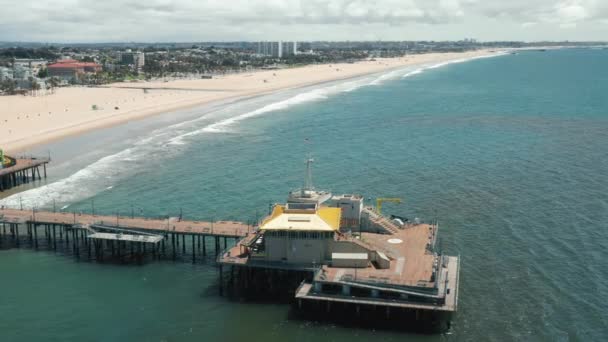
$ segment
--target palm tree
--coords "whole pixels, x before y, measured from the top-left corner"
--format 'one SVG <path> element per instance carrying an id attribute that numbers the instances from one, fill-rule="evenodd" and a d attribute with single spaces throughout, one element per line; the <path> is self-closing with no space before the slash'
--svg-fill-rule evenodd
<path id="1" fill-rule="evenodd" d="M 58 78 L 56 77 L 51 77 L 49 81 L 50 87 L 51 88 L 51 92 L 53 93 L 55 92 L 55 88 L 59 85 L 60 82 Z"/>
<path id="2" fill-rule="evenodd" d="M 28 79 L 30 86 L 31 95 L 34 96 L 35 89 L 35 85 L 36 81 L 31 75 Z"/>
<path id="3" fill-rule="evenodd" d="M 37 96 L 38 94 L 38 92 L 41 88 L 41 84 L 35 79 L 34 78 L 33 88 L 36 94 Z"/>

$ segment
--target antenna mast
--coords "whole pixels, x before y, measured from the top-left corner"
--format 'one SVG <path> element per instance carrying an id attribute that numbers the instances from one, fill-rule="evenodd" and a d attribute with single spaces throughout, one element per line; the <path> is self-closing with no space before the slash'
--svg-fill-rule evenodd
<path id="1" fill-rule="evenodd" d="M 310 191 L 314 190 L 312 179 L 312 164 L 314 160 L 310 155 L 309 157 L 306 161 L 306 173 L 305 184 L 303 190 Z"/>

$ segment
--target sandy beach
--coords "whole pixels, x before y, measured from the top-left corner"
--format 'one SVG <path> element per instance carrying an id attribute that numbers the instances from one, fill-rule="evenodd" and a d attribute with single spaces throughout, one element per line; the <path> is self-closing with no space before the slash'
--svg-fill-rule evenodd
<path id="1" fill-rule="evenodd" d="M 485 49 L 466 53 L 436 53 L 353 63 L 312 65 L 302 67 L 226 75 L 209 79 L 162 81 L 111 84 L 101 87 L 69 87 L 56 89 L 54 94 L 34 96 L 0 96 L 0 147 L 11 153 L 16 153 L 33 146 L 64 137 L 153 115 L 206 104 L 213 101 L 234 99 L 265 94 L 289 88 L 299 87 L 376 73 L 410 65 L 437 63 L 493 54 Z"/>

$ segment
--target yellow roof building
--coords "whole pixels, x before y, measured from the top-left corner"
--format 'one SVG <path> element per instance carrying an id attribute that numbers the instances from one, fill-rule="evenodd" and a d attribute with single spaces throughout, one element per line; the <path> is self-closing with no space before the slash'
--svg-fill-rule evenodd
<path id="1" fill-rule="evenodd" d="M 265 219 L 260 227 L 260 230 L 283 230 L 306 231 L 322 231 L 329 232 L 339 230 L 341 215 L 341 208 L 322 207 L 313 209 L 290 209 L 286 206 L 276 205 L 269 217 Z"/>

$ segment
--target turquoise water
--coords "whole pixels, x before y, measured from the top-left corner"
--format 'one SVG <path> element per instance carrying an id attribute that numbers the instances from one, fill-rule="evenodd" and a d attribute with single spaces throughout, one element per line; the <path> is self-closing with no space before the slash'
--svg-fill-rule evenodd
<path id="1" fill-rule="evenodd" d="M 339 193 L 361 193 L 368 197 L 404 197 L 404 205 L 387 204 L 385 211 L 410 217 L 439 218 L 442 249 L 462 257 L 459 310 L 448 334 L 427 336 L 349 328 L 291 319 L 288 306 L 274 303 L 235 303 L 216 296 L 216 271 L 210 260 L 196 265 L 165 263 L 130 266 L 90 264 L 50 253 L 21 250 L 0 251 L 0 270 L 4 290 L 0 304 L 2 340 L 153 340 L 309 340 L 358 341 L 380 338 L 384 340 L 605 340 L 608 336 L 608 280 L 606 264 L 608 239 L 608 96 L 608 50 L 565 50 L 561 51 L 520 53 L 430 68 L 426 66 L 328 84 L 220 106 L 211 110 L 196 109 L 110 130 L 93 140 L 90 154 L 69 159 L 80 137 L 53 146 L 60 150 L 52 184 L 18 195 L 25 204 L 49 208 L 53 202 L 67 210 L 90 211 L 92 201 L 98 213 L 135 212 L 147 215 L 177 215 L 181 207 L 186 218 L 249 220 L 266 211 L 269 202 L 284 200 L 287 191 L 302 184 L 305 154 L 315 155 L 315 185 Z M 18 197 L 14 195 L 1 203 L 15 205 Z"/>

